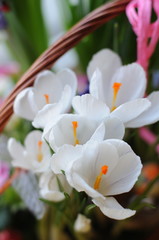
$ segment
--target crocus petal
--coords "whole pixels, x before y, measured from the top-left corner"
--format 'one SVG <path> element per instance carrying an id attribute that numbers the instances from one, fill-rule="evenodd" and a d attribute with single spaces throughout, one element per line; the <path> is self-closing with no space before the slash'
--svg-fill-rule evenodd
<path id="1" fill-rule="evenodd" d="M 103 49 L 94 55 L 92 59 L 89 63 L 87 70 L 87 74 L 89 79 L 90 80 L 94 72 L 97 68 L 101 71 L 102 75 L 103 80 L 104 78 L 105 83 L 111 79 L 113 75 L 117 68 L 118 69 L 121 65 L 121 60 L 119 56 L 111 50 L 109 49 Z"/>
<path id="2" fill-rule="evenodd" d="M 119 160 L 117 165 L 116 166 L 113 170 L 105 183 L 101 184 L 101 192 L 105 195 L 109 196 L 110 195 L 115 195 L 130 191 L 134 185 L 134 184 L 137 180 L 142 168 L 142 165 L 139 157 L 134 153 L 129 145 L 123 141 L 114 139 L 112 140 L 108 140 L 106 141 L 112 144 L 113 144 L 118 152 L 119 156 Z"/>
<path id="3" fill-rule="evenodd" d="M 128 218 L 132 216 L 136 213 L 136 211 L 129 209 L 125 209 L 117 202 L 115 198 L 112 197 L 108 197 L 104 199 L 102 198 L 94 199 L 92 200 L 94 204 L 98 206 L 103 213 L 105 215 L 113 219 L 120 220 Z"/>
<path id="4" fill-rule="evenodd" d="M 66 173 L 68 174 L 66 176 L 69 183 L 69 184 L 79 192 L 85 191 L 88 195 L 89 196 L 93 197 L 94 198 L 99 198 L 97 197 L 104 198 L 104 196 L 100 193 L 97 191 L 92 187 L 79 175 L 75 172 L 71 172 L 71 174 Z"/>
<path id="5" fill-rule="evenodd" d="M 10 138 L 8 142 L 8 149 L 10 154 L 12 158 L 16 159 L 18 156 L 18 158 L 22 158 L 23 157 L 24 147 L 18 142 L 13 138 Z"/>
<path id="6" fill-rule="evenodd" d="M 86 116 L 95 120 L 102 120 L 106 117 L 107 117 L 110 111 L 106 104 L 101 101 L 97 100 L 96 98 L 89 94 L 84 94 L 86 95 L 78 96 L 74 97 L 72 103 L 73 107 L 77 113 L 81 115 Z"/>
<path id="7" fill-rule="evenodd" d="M 105 132 L 105 126 L 103 122 L 102 122 L 95 131 L 89 141 L 100 141 L 104 140 Z"/>
<path id="8" fill-rule="evenodd" d="M 24 143 L 27 151 L 31 153 L 37 153 L 38 151 L 38 142 L 41 140 L 42 136 L 42 132 L 37 130 L 30 132 L 25 139 L 25 142 Z"/>
<path id="9" fill-rule="evenodd" d="M 52 191 L 45 189 L 41 189 L 40 192 L 41 197 L 50 201 L 58 202 L 64 200 L 65 198 L 64 194 L 62 192 L 58 191 Z"/>
<path id="10" fill-rule="evenodd" d="M 53 103 L 55 104 L 48 104 L 43 107 L 42 110 L 39 111 L 35 117 L 32 123 L 32 125 L 36 128 L 45 128 L 45 126 L 48 126 L 46 125 L 52 121 L 53 123 L 55 119 L 61 112 L 61 104 L 57 103 Z"/>
<path id="11" fill-rule="evenodd" d="M 100 100 L 104 102 L 106 101 L 105 98 L 106 97 L 105 94 L 104 84 L 102 78 L 102 73 L 98 70 L 100 69 L 96 69 L 94 72 L 90 82 L 89 89 L 90 94 L 95 97 L 95 98 Z"/>
<path id="12" fill-rule="evenodd" d="M 19 93 L 15 99 L 13 107 L 14 109 L 14 113 L 21 117 L 26 119 L 29 120 L 33 120 L 38 110 L 36 105 L 35 102 L 33 93 L 32 89 L 34 88 L 27 88 L 25 89 Z"/>
<path id="13" fill-rule="evenodd" d="M 33 130 L 35 131 L 30 132 L 25 139 L 24 143 L 26 148 L 26 161 L 30 161 L 31 162 L 30 166 L 30 170 L 31 170 L 36 173 L 45 172 L 49 167 L 50 163 L 50 159 L 51 155 L 49 147 L 45 141 L 42 141 L 42 132 L 37 130 Z M 41 149 L 40 151 L 42 155 L 42 160 L 40 161 L 37 160 L 37 157 L 39 153 L 39 142 L 41 142 Z"/>
<path id="14" fill-rule="evenodd" d="M 73 122 L 77 122 L 77 126 L 76 133 L 79 144 L 85 144 L 91 137 L 96 129 L 96 122 L 90 121 L 91 120 L 87 118 L 79 115 L 73 114 L 65 114 L 54 124 L 50 132 L 49 141 L 50 146 L 51 146 L 54 151 L 57 151 L 58 148 L 65 144 L 75 145 L 76 144 L 74 134 Z"/>
<path id="15" fill-rule="evenodd" d="M 23 146 L 18 142 L 15 139 L 11 138 L 10 140 L 9 138 L 8 145 L 8 150 L 10 154 L 13 159 L 12 164 L 15 167 L 20 167 L 26 169 L 30 169 L 30 165 L 28 161 L 26 161 L 25 154 L 25 150 Z"/>
<path id="16" fill-rule="evenodd" d="M 84 144 L 83 153 L 79 159 L 73 162 L 72 166 L 66 174 L 67 179 L 70 185 L 76 189 L 78 191 L 84 191 L 90 196 L 94 198 L 98 197 L 99 195 L 103 196 L 100 191 L 100 187 L 99 186 L 99 191 L 94 190 L 94 183 L 96 179 L 96 178 L 99 174 L 102 166 L 107 165 L 109 165 L 109 169 L 106 175 L 109 180 L 109 176 L 115 167 L 117 163 L 118 159 L 117 153 L 115 147 L 111 144 L 105 141 L 100 143 L 96 142 L 90 142 L 85 145 Z M 105 179 L 105 176 L 103 176 L 103 179 Z"/>
<path id="17" fill-rule="evenodd" d="M 40 193 L 43 198 L 48 200 L 50 201 L 54 201 L 56 202 L 61 201 L 65 199 L 64 192 L 68 193 L 69 194 L 71 193 L 72 189 L 69 185 L 66 180 L 66 177 L 62 174 L 55 175 L 51 170 L 47 171 L 40 176 L 39 186 L 40 188 Z M 61 190 L 59 184 L 59 183 L 59 181 L 62 188 Z"/>
<path id="18" fill-rule="evenodd" d="M 159 119 L 159 91 L 157 91 L 152 93 L 146 98 L 150 101 L 151 105 L 148 109 L 136 118 L 126 123 L 126 127 L 136 128 L 137 127 L 141 127 L 150 124 L 152 124 L 158 121 Z"/>
<path id="19" fill-rule="evenodd" d="M 61 97 L 58 103 L 48 104 L 45 105 L 37 114 L 32 123 L 34 127 L 39 128 L 45 128 L 45 127 L 48 123 L 50 126 L 50 122 L 54 122 L 55 119 L 59 114 L 67 112 L 71 105 L 72 95 L 71 87 L 67 85 L 68 86 L 65 86 L 63 91 L 61 95 Z"/>
<path id="20" fill-rule="evenodd" d="M 34 85 L 34 89 L 33 89 L 35 96 L 35 100 L 38 105 L 38 109 L 41 109 L 46 103 L 46 101 L 44 96 L 46 93 L 49 97 L 49 101 L 50 103 L 57 102 L 60 98 L 60 97 L 62 90 L 62 85 L 60 81 L 58 81 L 57 75 L 52 72 L 48 70 L 45 70 L 38 74 L 35 80 Z"/>
<path id="21" fill-rule="evenodd" d="M 150 101 L 147 99 L 145 99 L 141 98 L 143 99 L 138 99 L 125 103 L 121 105 L 113 111 L 110 115 L 116 117 L 120 119 L 124 124 L 125 125 L 131 120 L 137 117 L 150 107 L 151 105 Z"/>
<path id="22" fill-rule="evenodd" d="M 38 75 L 35 81 L 34 88 L 35 98 L 40 110 L 46 103 L 44 95 L 47 94 L 49 97 L 49 103 L 56 103 L 61 100 L 61 95 L 66 87 L 70 89 L 71 89 L 70 93 L 69 95 L 72 101 L 72 97 L 75 95 L 77 88 L 77 80 L 76 76 L 72 71 L 68 69 L 64 69 L 64 70 L 55 74 L 53 72 L 49 71 L 44 71 Z"/>
<path id="23" fill-rule="evenodd" d="M 105 134 L 104 139 L 123 139 L 125 131 L 125 129 L 124 125 L 121 120 L 115 117 L 110 117 L 112 116 L 108 117 L 107 117 L 104 122 L 105 126 Z"/>
<path id="24" fill-rule="evenodd" d="M 138 98 L 142 98 L 144 95 L 146 87 L 146 75 L 144 70 L 140 65 L 136 63 L 133 63 L 128 65 L 120 67 L 115 73 L 111 82 L 111 88 L 109 94 L 110 94 L 109 99 L 113 99 L 113 88 L 112 88 L 114 83 L 117 82 L 122 84 L 117 95 L 116 104 L 117 107 L 124 103 Z M 109 107 L 110 105 L 112 103 L 109 103 Z"/>
<path id="25" fill-rule="evenodd" d="M 66 69 L 62 70 L 63 71 L 57 73 L 57 77 L 59 81 L 60 81 L 63 86 L 66 86 L 67 85 L 71 87 L 72 93 L 72 97 L 74 96 L 77 90 L 77 78 L 74 72 L 69 69 Z"/>
<path id="26" fill-rule="evenodd" d="M 62 170 L 66 172 L 67 172 L 69 168 L 75 160 L 79 158 L 82 153 L 82 146 L 78 145 L 74 146 L 76 147 L 69 145 L 65 145 L 59 149 L 57 153 L 53 154 L 53 155 L 51 159 L 51 168 L 54 173 L 59 174 L 61 173 L 61 169 Z"/>

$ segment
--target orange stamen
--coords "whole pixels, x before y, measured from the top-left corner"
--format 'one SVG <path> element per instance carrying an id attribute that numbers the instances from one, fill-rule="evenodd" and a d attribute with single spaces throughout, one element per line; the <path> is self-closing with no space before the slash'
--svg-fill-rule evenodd
<path id="1" fill-rule="evenodd" d="M 44 94 L 45 100 L 47 105 L 48 104 L 50 103 L 49 95 L 48 94 Z"/>
<path id="2" fill-rule="evenodd" d="M 79 144 L 79 140 L 77 138 L 77 132 L 78 122 L 77 121 L 73 121 L 72 123 L 73 129 L 73 134 L 75 143 L 76 144 L 74 145 Z"/>
<path id="3" fill-rule="evenodd" d="M 97 190 L 99 189 L 102 178 L 103 175 L 107 175 L 106 174 L 108 171 L 108 167 L 109 166 L 105 165 L 101 167 L 101 172 L 100 173 L 96 178 L 94 185 L 94 189 Z"/>
<path id="4" fill-rule="evenodd" d="M 42 141 L 38 141 L 38 148 L 37 161 L 40 162 L 43 160 L 42 147 L 43 142 Z"/>
<path id="5" fill-rule="evenodd" d="M 122 84 L 122 83 L 115 82 L 113 85 L 113 98 L 111 111 L 115 110 L 116 109 L 115 102 L 116 104 L 117 95 L 119 91 Z"/>

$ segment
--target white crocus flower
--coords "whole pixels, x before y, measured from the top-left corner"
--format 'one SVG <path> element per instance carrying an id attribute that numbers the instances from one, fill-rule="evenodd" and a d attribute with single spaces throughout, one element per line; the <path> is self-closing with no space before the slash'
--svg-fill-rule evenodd
<path id="1" fill-rule="evenodd" d="M 56 151 L 65 144 L 75 145 L 80 144 L 82 145 L 89 141 L 94 140 L 102 141 L 102 140 L 111 138 L 122 139 L 124 135 L 125 129 L 123 124 L 119 118 L 109 116 L 109 110 L 107 106 L 102 102 L 98 101 L 97 99 L 87 93 L 86 95 L 74 97 L 73 102 L 73 106 L 77 113 L 78 114 L 63 114 L 55 121 L 51 127 L 51 129 L 49 125 L 49 131 L 46 130 L 47 126 L 44 130 L 43 137 L 47 140 L 54 151 Z"/>
<path id="2" fill-rule="evenodd" d="M 52 127 L 49 136 L 48 141 L 50 145 L 55 152 L 61 147 L 65 144 L 73 145 L 74 146 L 78 144 L 82 145 L 89 141 L 96 140 L 101 141 L 105 139 L 113 138 L 117 138 L 122 139 L 122 138 L 124 134 L 124 126 L 122 122 L 118 119 L 113 117 L 108 117 L 102 121 L 97 121 L 96 119 L 92 119 L 91 116 L 84 116 L 76 114 L 63 114 L 65 115 L 61 115 L 61 117 Z M 98 114 L 98 112 L 95 113 Z"/>
<path id="3" fill-rule="evenodd" d="M 98 206 L 105 215 L 111 218 L 118 219 L 124 219 L 129 217 L 135 214 L 135 211 L 128 209 L 124 209 L 112 196 L 130 191 L 136 182 L 141 171 L 142 165 L 139 157 L 134 153 L 129 145 L 123 141 L 113 139 L 115 140 L 107 140 L 100 142 L 90 142 L 82 146 L 78 146 L 74 147 L 70 146 L 64 146 L 60 148 L 58 152 L 52 156 L 51 165 L 52 170 L 57 174 L 62 172 L 60 171 L 65 171 L 66 177 L 70 185 L 74 188 L 79 192 L 84 191 L 92 198 L 94 203 Z"/>
<path id="4" fill-rule="evenodd" d="M 59 114 L 67 112 L 70 108 L 72 99 L 76 92 L 77 86 L 77 79 L 74 73 L 70 69 L 66 69 L 56 74 L 50 71 L 46 70 L 37 75 L 36 79 L 33 86 L 25 89 L 17 95 L 14 104 L 14 112 L 19 116 L 32 121 L 33 119 L 33 125 L 38 128 L 42 128 L 52 119 Z"/>
<path id="5" fill-rule="evenodd" d="M 40 193 L 41 197 L 50 201 L 58 202 L 64 200 L 65 198 L 64 192 L 65 193 L 70 194 L 72 190 L 72 188 L 68 183 L 65 176 L 62 174 L 54 174 L 52 171 L 48 170 L 40 176 L 39 186 L 40 188 Z"/>
<path id="6" fill-rule="evenodd" d="M 85 233 L 89 232 L 91 228 L 91 219 L 88 218 L 82 214 L 78 214 L 78 215 L 75 221 L 74 225 L 74 229 L 76 232 Z"/>
<path id="7" fill-rule="evenodd" d="M 13 159 L 12 164 L 14 167 L 18 167 L 33 171 L 37 173 L 44 172 L 49 168 L 50 164 L 50 158 L 51 156 L 50 149 L 47 144 L 47 143 L 42 140 L 42 135 L 41 131 L 36 130 L 31 132 L 27 135 L 27 136 L 24 142 L 24 146 L 19 142 L 18 142 L 13 138 L 9 139 L 8 144 L 8 150 L 10 154 Z"/>
<path id="8" fill-rule="evenodd" d="M 93 57 L 89 64 L 87 71 L 90 82 L 90 91 L 91 95 L 104 102 L 110 108 L 111 116 L 115 116 L 122 120 L 126 127 L 139 127 L 143 126 L 147 124 L 153 123 L 159 120 L 159 91 L 151 93 L 146 99 L 143 99 L 146 88 L 146 78 L 145 73 L 143 69 L 139 64 L 135 63 L 130 64 L 125 66 L 121 66 L 121 61 L 118 55 L 112 51 L 108 49 L 103 49 L 93 56 Z"/>

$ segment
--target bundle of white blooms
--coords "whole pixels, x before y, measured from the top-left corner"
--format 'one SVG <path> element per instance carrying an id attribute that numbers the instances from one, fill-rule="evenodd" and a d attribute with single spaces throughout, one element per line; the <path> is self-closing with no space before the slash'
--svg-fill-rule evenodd
<path id="1" fill-rule="evenodd" d="M 31 171 L 38 175 L 39 183 L 39 190 L 42 198 L 51 201 L 57 202 L 65 199 L 65 193 L 72 195 L 72 188 L 79 192 L 85 192 L 95 205 L 99 207 L 103 214 L 111 218 L 121 220 L 129 217 L 135 214 L 134 210 L 123 208 L 113 196 L 130 191 L 139 177 L 142 166 L 140 159 L 123 139 L 126 127 L 131 128 L 139 127 L 159 121 L 159 92 L 153 92 L 146 99 L 144 96 L 146 85 L 146 79 L 145 72 L 139 64 L 133 63 L 126 66 L 121 66 L 121 61 L 118 55 L 109 49 L 104 49 L 94 55 L 87 68 L 87 73 L 89 81 L 89 94 L 84 94 L 81 96 L 75 96 L 77 87 L 77 79 L 75 74 L 70 70 L 66 69 L 56 74 L 50 71 L 43 71 L 37 77 L 33 86 L 22 91 L 16 98 L 14 104 L 14 113 L 21 117 L 30 120 L 35 128 L 42 129 L 33 131 L 26 136 L 24 147 L 14 139 L 10 139 L 8 143 L 8 148 L 13 160 L 13 166 L 23 168 Z"/>

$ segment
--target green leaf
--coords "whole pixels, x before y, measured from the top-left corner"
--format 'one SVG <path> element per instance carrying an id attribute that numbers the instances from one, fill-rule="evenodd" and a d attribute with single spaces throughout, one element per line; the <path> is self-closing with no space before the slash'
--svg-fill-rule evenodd
<path id="1" fill-rule="evenodd" d="M 19 62 L 23 65 L 23 69 L 28 68 L 35 59 L 46 49 L 48 45 L 48 41 L 47 34 L 43 19 L 41 8 L 41 0 L 29 0 L 23 1 L 19 0 L 15 0 L 9 2 L 12 11 L 6 13 L 5 15 L 9 24 L 8 25 L 9 39 L 8 44 L 13 54 Z"/>
<path id="2" fill-rule="evenodd" d="M 138 207 L 141 203 L 144 198 L 146 198 L 146 197 L 156 182 L 159 181 L 159 174 L 155 179 L 150 182 L 145 190 L 141 195 L 137 196 L 134 200 L 129 206 L 129 208 L 133 210 L 138 208 Z"/>
<path id="3" fill-rule="evenodd" d="M 145 202 L 141 202 L 139 205 L 134 208 L 134 210 L 140 210 L 146 207 L 153 209 L 157 208 L 152 204 Z"/>

